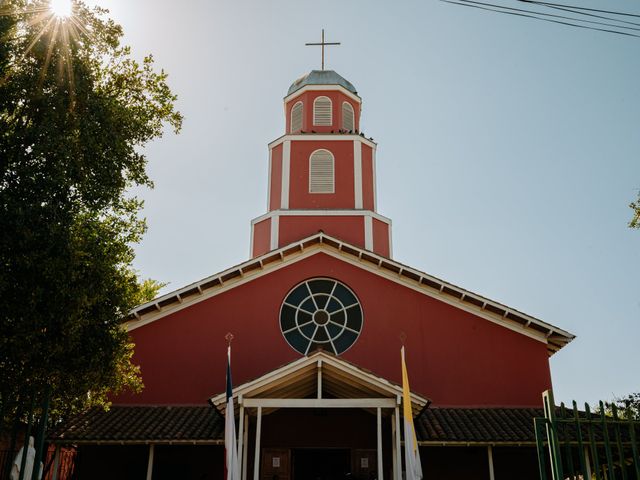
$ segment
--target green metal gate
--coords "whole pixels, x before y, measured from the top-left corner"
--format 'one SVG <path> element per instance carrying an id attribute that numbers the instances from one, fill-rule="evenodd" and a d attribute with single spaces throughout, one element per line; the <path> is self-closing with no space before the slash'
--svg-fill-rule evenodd
<path id="1" fill-rule="evenodd" d="M 569 410 L 563 403 L 558 407 L 554 405 L 553 393 L 549 390 L 543 393 L 544 409 L 544 418 L 535 418 L 534 423 L 541 480 L 588 480 L 640 480 L 640 421 L 619 418 L 619 413 L 615 405 L 611 405 L 611 411 L 606 413 L 604 403 L 600 402 L 597 412 L 592 412 L 589 405 L 585 403 L 584 410 L 580 412 L 575 401 Z"/>

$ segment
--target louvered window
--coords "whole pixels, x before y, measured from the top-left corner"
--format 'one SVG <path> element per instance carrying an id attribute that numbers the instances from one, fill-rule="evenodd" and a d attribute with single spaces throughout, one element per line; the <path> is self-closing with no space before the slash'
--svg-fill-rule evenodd
<path id="1" fill-rule="evenodd" d="M 309 193 L 334 193 L 334 158 L 330 151 L 324 150 L 317 150 L 310 156 L 309 173 Z"/>
<path id="2" fill-rule="evenodd" d="M 322 96 L 317 98 L 314 102 L 314 107 L 313 124 L 317 126 L 332 126 L 332 102 L 328 97 Z"/>
<path id="3" fill-rule="evenodd" d="M 291 110 L 291 120 L 290 133 L 296 133 L 302 130 L 303 106 L 303 102 L 297 102 Z"/>
<path id="4" fill-rule="evenodd" d="M 342 107 L 342 128 L 347 131 L 354 131 L 355 127 L 354 126 L 354 110 L 351 104 L 347 102 L 343 102 Z"/>

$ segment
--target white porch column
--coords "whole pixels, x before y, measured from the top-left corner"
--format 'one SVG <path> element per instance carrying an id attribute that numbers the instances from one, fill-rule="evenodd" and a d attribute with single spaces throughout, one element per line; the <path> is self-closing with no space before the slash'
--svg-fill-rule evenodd
<path id="1" fill-rule="evenodd" d="M 396 406 L 394 415 L 395 419 L 395 445 L 398 468 L 397 468 L 395 480 L 402 480 L 402 463 L 401 444 L 400 427 L 399 412 L 399 408 L 400 407 Z"/>
<path id="2" fill-rule="evenodd" d="M 149 447 L 148 463 L 147 468 L 146 480 L 151 480 L 153 475 L 154 452 L 155 449 L 153 444 L 150 444 Z"/>
<path id="3" fill-rule="evenodd" d="M 238 397 L 239 409 L 239 419 L 237 447 L 239 457 L 238 461 L 240 470 L 240 478 L 242 478 L 242 474 L 243 470 L 242 467 L 242 463 L 244 443 L 244 407 L 242 403 L 242 397 L 241 393 Z"/>
<path id="4" fill-rule="evenodd" d="M 489 476 L 490 480 L 495 480 L 494 470 L 493 459 L 493 453 L 492 446 L 488 446 L 487 449 L 488 456 Z"/>
<path id="5" fill-rule="evenodd" d="M 391 417 L 391 431 L 392 439 L 391 437 L 392 455 L 392 479 L 397 480 L 397 459 L 396 440 L 395 429 L 396 431 L 395 416 L 395 410 Z"/>
<path id="6" fill-rule="evenodd" d="M 257 410 L 256 436 L 255 441 L 254 471 L 254 480 L 259 480 L 260 460 L 260 445 L 261 431 L 262 411 L 262 407 L 258 407 Z"/>
<path id="7" fill-rule="evenodd" d="M 383 469 L 382 446 L 382 428 L 381 413 L 381 409 L 379 406 L 377 409 L 377 465 L 378 473 L 377 480 L 383 480 Z"/>
<path id="8" fill-rule="evenodd" d="M 249 420 L 249 415 L 245 414 L 244 428 L 243 437 L 243 449 L 241 452 L 242 459 L 241 476 L 242 480 L 246 480 L 247 476 L 247 471 L 248 449 L 248 442 Z"/>

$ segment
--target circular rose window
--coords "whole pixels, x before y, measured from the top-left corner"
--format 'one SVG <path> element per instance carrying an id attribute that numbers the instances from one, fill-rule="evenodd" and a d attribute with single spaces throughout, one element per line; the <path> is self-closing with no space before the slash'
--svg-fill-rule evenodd
<path id="1" fill-rule="evenodd" d="M 292 348 L 305 355 L 318 348 L 326 350 L 336 354 L 341 354 L 353 345 L 361 332 L 363 321 L 362 309 L 356 296 L 347 286 L 335 280 L 326 278 L 313 278 L 299 284 L 288 293 L 281 307 L 280 314 L 280 324 L 281 330 L 286 340 Z"/>

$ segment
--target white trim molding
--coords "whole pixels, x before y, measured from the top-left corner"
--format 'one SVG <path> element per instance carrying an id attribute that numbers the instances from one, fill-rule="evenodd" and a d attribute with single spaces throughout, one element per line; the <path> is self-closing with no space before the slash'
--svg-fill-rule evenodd
<path id="1" fill-rule="evenodd" d="M 290 163 L 291 143 L 289 140 L 285 140 L 283 145 L 282 162 L 281 196 L 281 200 L 280 205 L 282 209 L 289 209 L 290 171 Z"/>
<path id="2" fill-rule="evenodd" d="M 392 224 L 392 220 L 379 214 L 376 212 L 369 210 L 298 210 L 288 209 L 284 210 L 280 209 L 278 210 L 273 210 L 251 220 L 251 224 L 254 225 L 262 221 L 275 215 L 282 216 L 369 216 L 389 225 L 390 228 Z"/>
<path id="3" fill-rule="evenodd" d="M 273 149 L 269 148 L 268 172 L 268 179 L 267 202 L 267 210 L 270 210 L 271 206 L 270 202 L 271 198 L 272 182 L 272 170 L 273 166 L 272 159 Z"/>
<path id="4" fill-rule="evenodd" d="M 278 248 L 279 234 L 279 215 L 275 215 L 271 217 L 270 224 L 270 250 L 274 250 Z"/>
<path id="5" fill-rule="evenodd" d="M 286 134 L 280 137 L 268 144 L 268 148 L 273 148 L 281 143 L 288 141 L 351 141 L 358 140 L 364 144 L 369 146 L 375 149 L 377 144 L 363 136 L 356 134 L 330 134 L 306 133 L 304 134 Z"/>
<path id="6" fill-rule="evenodd" d="M 338 91 L 346 95 L 346 96 L 360 104 L 362 103 L 362 98 L 340 85 L 307 85 L 283 98 L 285 104 L 292 100 L 298 96 L 309 91 Z"/>
<path id="7" fill-rule="evenodd" d="M 354 153 L 354 196 L 355 202 L 354 208 L 359 209 L 363 209 L 363 188 L 362 165 L 362 142 L 353 141 Z"/>
<path id="8" fill-rule="evenodd" d="M 364 227 L 365 249 L 372 251 L 374 250 L 373 229 L 373 220 L 372 216 L 365 216 L 364 221 Z"/>

